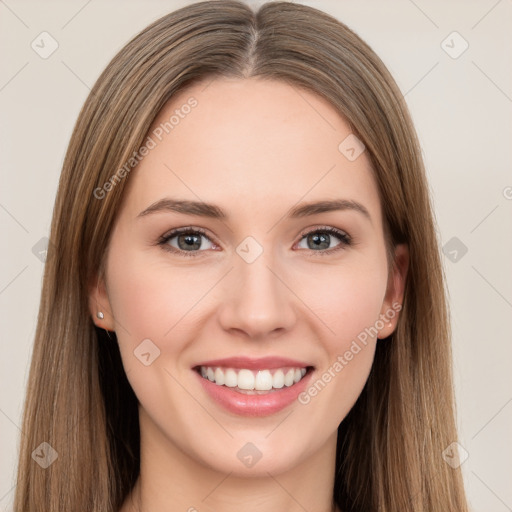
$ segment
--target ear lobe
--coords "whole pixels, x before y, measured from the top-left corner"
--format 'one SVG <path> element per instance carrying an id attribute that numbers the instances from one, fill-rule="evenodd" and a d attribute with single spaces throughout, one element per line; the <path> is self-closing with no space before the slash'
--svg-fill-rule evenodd
<path id="1" fill-rule="evenodd" d="M 89 288 L 89 311 L 96 326 L 109 331 L 115 331 L 115 327 L 104 279 L 103 279 L 97 277 L 91 281 Z"/>
<path id="2" fill-rule="evenodd" d="M 382 307 L 380 317 L 381 320 L 384 324 L 383 328 L 379 330 L 378 338 L 383 339 L 391 335 L 395 330 L 398 320 L 399 312 L 402 308 L 406 282 L 409 266 L 409 250 L 407 244 L 398 244 L 395 248 L 395 252 L 393 264 L 388 280 L 388 285 Z"/>

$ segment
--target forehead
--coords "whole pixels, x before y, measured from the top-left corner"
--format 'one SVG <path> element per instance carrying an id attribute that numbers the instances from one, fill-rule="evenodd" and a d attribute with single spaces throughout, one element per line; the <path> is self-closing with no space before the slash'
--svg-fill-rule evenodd
<path id="1" fill-rule="evenodd" d="M 351 133 L 350 127 L 328 102 L 312 92 L 276 80 L 218 78 L 199 83 L 182 91 L 169 101 L 156 118 L 148 134 L 155 144 L 132 173 L 126 199 L 127 207 L 135 214 L 165 195 L 182 199 L 201 200 L 223 205 L 223 209 L 237 213 L 237 208 L 250 209 L 252 213 L 273 207 L 281 209 L 290 207 L 302 198 L 308 201 L 332 198 L 348 198 L 364 202 L 375 218 L 380 219 L 379 197 L 370 163 L 365 151 L 352 162 L 338 147 Z"/>

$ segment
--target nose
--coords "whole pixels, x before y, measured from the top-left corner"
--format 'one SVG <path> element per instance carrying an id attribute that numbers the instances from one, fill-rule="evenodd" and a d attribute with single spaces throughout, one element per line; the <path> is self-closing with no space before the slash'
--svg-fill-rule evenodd
<path id="1" fill-rule="evenodd" d="M 249 338 L 262 339 L 281 334 L 292 328 L 296 321 L 295 297 L 293 289 L 287 281 L 285 272 L 281 272 L 279 268 L 264 252 L 255 262 L 248 263 L 241 258 L 235 260 L 234 267 L 223 285 L 223 293 L 220 306 L 217 311 L 220 324 L 224 330 L 241 333 Z"/>

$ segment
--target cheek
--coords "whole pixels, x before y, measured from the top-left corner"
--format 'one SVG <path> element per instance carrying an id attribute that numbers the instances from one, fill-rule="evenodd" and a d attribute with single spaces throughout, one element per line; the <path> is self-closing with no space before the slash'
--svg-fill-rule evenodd
<path id="1" fill-rule="evenodd" d="M 167 326 L 167 331 L 173 324 L 173 320 L 182 316 L 201 295 L 200 283 L 208 274 L 202 276 L 192 262 L 188 263 L 185 256 L 179 260 L 173 259 L 163 248 L 149 245 L 149 241 L 142 240 L 132 241 L 128 229 L 119 228 L 119 233 L 113 238 L 108 258 L 109 298 L 117 313 L 116 317 L 136 326 L 145 321 L 154 325 L 155 330 L 160 326 Z"/>
<path id="2" fill-rule="evenodd" d="M 316 417 L 324 418 L 324 427 L 334 430 L 346 416 L 362 392 L 371 370 L 377 342 L 375 324 L 379 318 L 385 286 L 376 274 L 359 274 L 355 272 L 339 277 L 340 286 L 325 297 L 325 305 L 323 319 L 332 332 L 320 338 L 325 352 L 325 356 L 315 378 L 299 399 L 300 403 L 312 408 Z"/>
<path id="3" fill-rule="evenodd" d="M 178 269 L 171 270 L 163 265 L 161 260 L 150 259 L 145 252 L 113 247 L 109 257 L 108 275 L 110 304 L 116 322 L 121 351 L 128 354 L 129 349 L 132 353 L 143 340 L 148 339 L 152 340 L 161 352 L 168 355 L 179 354 L 181 349 L 180 339 L 184 339 L 183 332 L 189 319 L 187 314 L 205 292 L 198 289 L 199 282 L 190 279 L 191 275 Z"/>
<path id="4" fill-rule="evenodd" d="M 324 339 L 328 340 L 330 352 L 342 350 L 361 333 L 373 326 L 379 318 L 387 284 L 386 266 L 377 260 L 374 265 L 343 267 L 331 271 L 329 278 L 324 280 L 326 285 L 322 294 L 310 292 L 311 301 L 316 304 L 315 310 L 329 328 L 329 335 Z"/>
<path id="5" fill-rule="evenodd" d="M 150 258 L 144 251 L 118 247 L 113 244 L 108 266 L 109 299 L 116 323 L 116 330 L 123 366 L 128 379 L 139 401 L 155 418 L 159 418 L 163 425 L 171 423 L 188 404 L 186 394 L 176 392 L 173 377 L 180 378 L 173 370 L 179 363 L 191 329 L 190 319 L 193 315 L 187 313 L 204 293 L 191 286 L 186 273 L 164 267 L 161 261 Z M 162 411 L 162 403 L 166 403 L 166 408 Z M 144 362 L 145 353 L 150 354 Z"/>
<path id="6" fill-rule="evenodd" d="M 357 264 L 337 267 L 335 272 L 331 269 L 328 291 L 321 295 L 310 293 L 311 300 L 316 304 L 315 310 L 329 328 L 321 339 L 326 354 L 326 358 L 319 369 L 316 384 L 309 389 L 313 395 L 322 391 L 323 398 L 317 401 L 317 407 L 335 423 L 345 417 L 359 396 L 365 384 L 372 366 L 377 340 L 377 330 L 383 326 L 377 324 L 387 286 L 387 271 L 386 262 L 376 257 L 372 263 L 366 261 Z M 313 398 L 304 395 L 304 403 Z"/>

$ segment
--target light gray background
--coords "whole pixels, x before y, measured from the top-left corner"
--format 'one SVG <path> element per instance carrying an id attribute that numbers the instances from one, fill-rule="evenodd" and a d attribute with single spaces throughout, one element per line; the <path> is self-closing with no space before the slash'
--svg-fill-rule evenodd
<path id="1" fill-rule="evenodd" d="M 443 246 L 455 237 L 469 249 L 454 262 L 444 256 L 451 306 L 460 443 L 470 455 L 462 467 L 473 511 L 503 512 L 512 510 L 512 449 L 511 322 L 512 314 L 512 115 L 512 4 L 511 0 L 449 1 L 311 1 L 303 2 L 327 11 L 343 21 L 371 45 L 387 65 L 405 96 L 421 140 Z M 20 2 L 0 0 L 0 32 L 2 65 L 0 71 L 1 146 L 0 157 L 1 187 L 0 191 L 1 251 L 0 283 L 1 339 L 0 376 L 0 511 L 11 510 L 22 407 L 38 310 L 43 264 L 31 251 L 41 238 L 47 236 L 62 162 L 74 122 L 91 86 L 112 57 L 135 33 L 162 15 L 192 1 L 112 1 Z M 49 32 L 60 46 L 48 59 L 42 59 L 30 46 L 43 30 Z M 456 30 L 470 46 L 456 59 L 445 53 L 441 42 L 460 52 L 462 40 L 448 36 Z"/>

